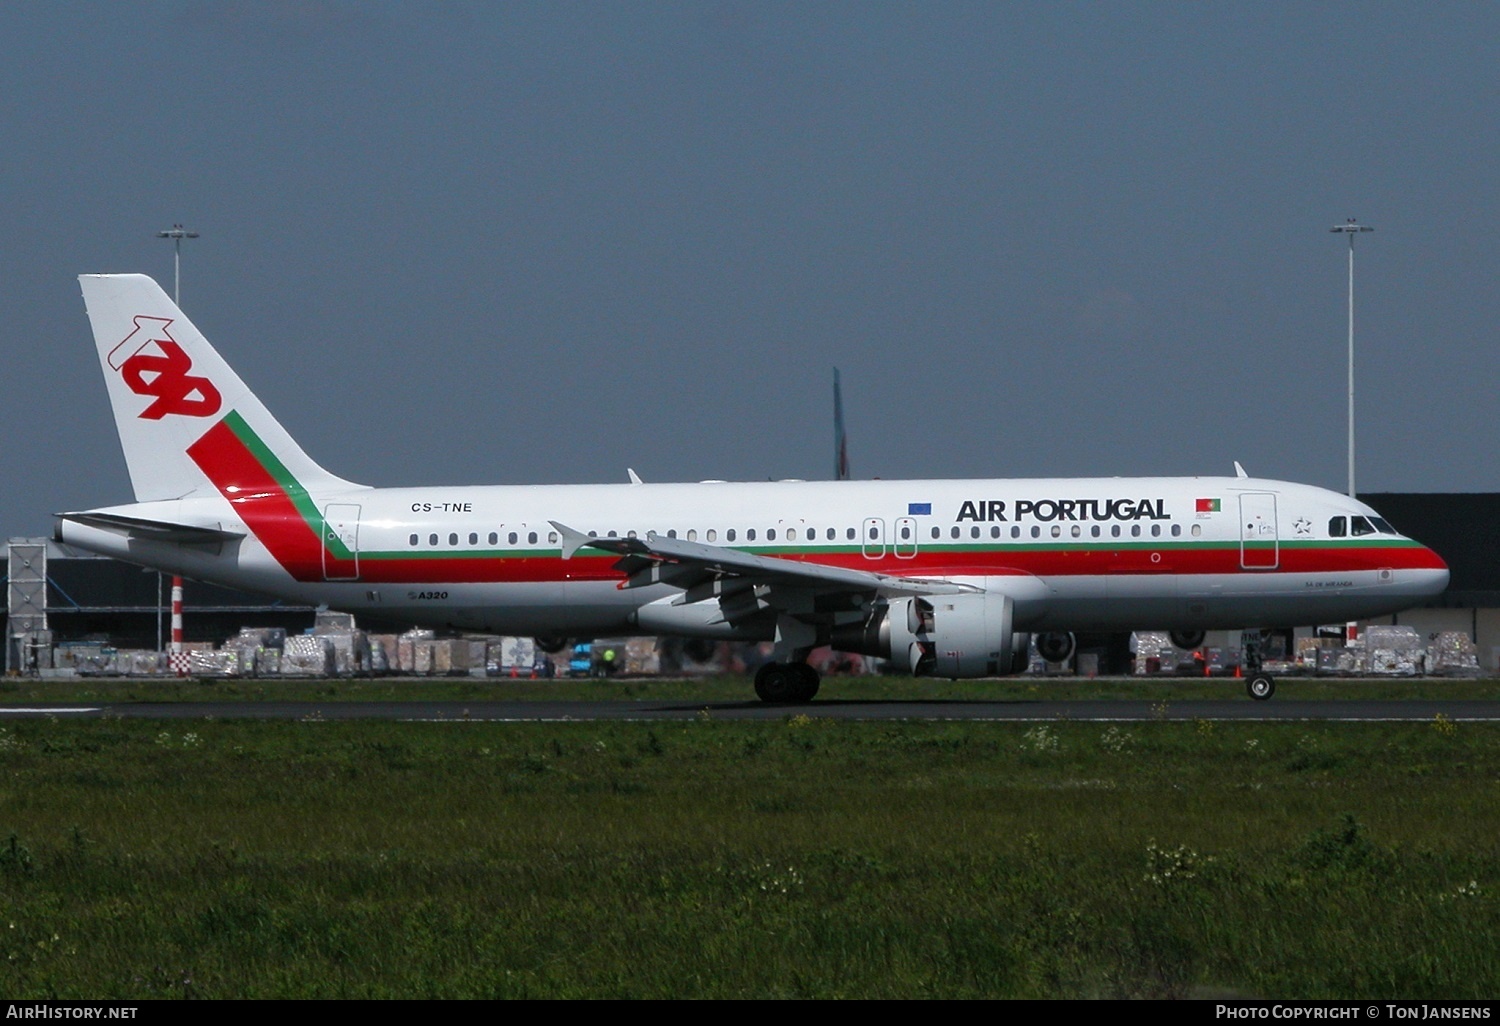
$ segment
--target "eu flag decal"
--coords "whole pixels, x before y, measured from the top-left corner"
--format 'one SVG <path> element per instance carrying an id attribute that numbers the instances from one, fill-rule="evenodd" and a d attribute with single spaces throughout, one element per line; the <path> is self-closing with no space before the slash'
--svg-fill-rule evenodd
<path id="1" fill-rule="evenodd" d="M 916 516 L 917 515 L 932 515 L 931 502 L 925 503 L 909 503 L 908 510 L 908 515 Z"/>

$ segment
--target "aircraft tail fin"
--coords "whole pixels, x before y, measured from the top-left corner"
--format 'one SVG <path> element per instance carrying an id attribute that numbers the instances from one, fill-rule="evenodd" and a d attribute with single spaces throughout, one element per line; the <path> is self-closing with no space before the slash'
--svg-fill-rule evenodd
<path id="1" fill-rule="evenodd" d="M 81 274 L 80 283 L 137 502 L 144 502 L 220 492 L 228 496 L 272 482 L 289 491 L 329 488 L 341 490 L 358 487 L 325 471 L 305 453 L 152 278 L 138 274 Z"/>

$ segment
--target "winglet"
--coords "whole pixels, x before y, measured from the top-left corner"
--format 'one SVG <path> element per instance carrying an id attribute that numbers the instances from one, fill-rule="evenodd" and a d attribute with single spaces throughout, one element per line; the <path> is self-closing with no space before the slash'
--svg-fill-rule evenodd
<path id="1" fill-rule="evenodd" d="M 1236 472 L 1236 477 L 1243 479 L 1250 477 L 1238 461 L 1232 461 Z"/>
<path id="2" fill-rule="evenodd" d="M 631 485 L 639 485 L 643 483 L 643 481 L 634 469 L 627 467 L 627 471 Z"/>
<path id="3" fill-rule="evenodd" d="M 557 521 L 549 521 L 559 533 L 562 539 L 561 558 L 565 560 L 571 559 L 579 549 L 590 544 L 594 539 Z"/>
<path id="4" fill-rule="evenodd" d="M 561 559 L 571 559 L 581 548 L 590 547 L 622 555 L 637 553 L 645 553 L 651 551 L 647 544 L 635 538 L 602 538 L 585 534 L 556 521 L 549 521 L 562 537 Z"/>

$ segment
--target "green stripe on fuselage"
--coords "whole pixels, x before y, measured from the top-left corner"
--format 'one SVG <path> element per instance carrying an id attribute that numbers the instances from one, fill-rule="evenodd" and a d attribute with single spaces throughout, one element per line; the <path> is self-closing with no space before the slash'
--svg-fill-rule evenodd
<path id="1" fill-rule="evenodd" d="M 323 543 L 336 559 L 351 560 L 356 557 L 339 538 L 330 536 L 330 532 L 324 530 L 325 520 L 306 489 L 235 410 L 224 417 L 224 423 L 283 490 L 312 531 L 323 539 Z"/>

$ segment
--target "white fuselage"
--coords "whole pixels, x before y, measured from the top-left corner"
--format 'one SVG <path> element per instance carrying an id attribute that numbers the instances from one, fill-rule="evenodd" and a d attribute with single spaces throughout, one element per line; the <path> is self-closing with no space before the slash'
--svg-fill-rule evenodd
<path id="1" fill-rule="evenodd" d="M 1117 479 L 732 483 L 359 489 L 307 498 L 298 524 L 282 512 L 221 496 L 117 507 L 102 511 L 244 533 L 216 547 L 153 542 L 64 521 L 61 537 L 70 544 L 199 578 L 401 622 L 522 634 L 675 633 L 720 637 L 734 632 L 688 615 L 645 629 L 638 610 L 681 594 L 667 584 L 622 590 L 615 554 L 585 550 L 564 560 L 555 522 L 601 538 L 661 535 L 785 559 L 867 570 L 887 575 L 973 582 L 1014 599 L 1016 630 L 1200 629 L 1335 622 L 1396 611 L 1436 595 L 1446 586 L 1447 569 L 1431 551 L 1392 532 L 1349 533 L 1354 517 L 1379 522 L 1372 509 L 1343 495 L 1308 486 L 1248 478 Z M 312 538 L 343 545 L 335 555 Z"/>

